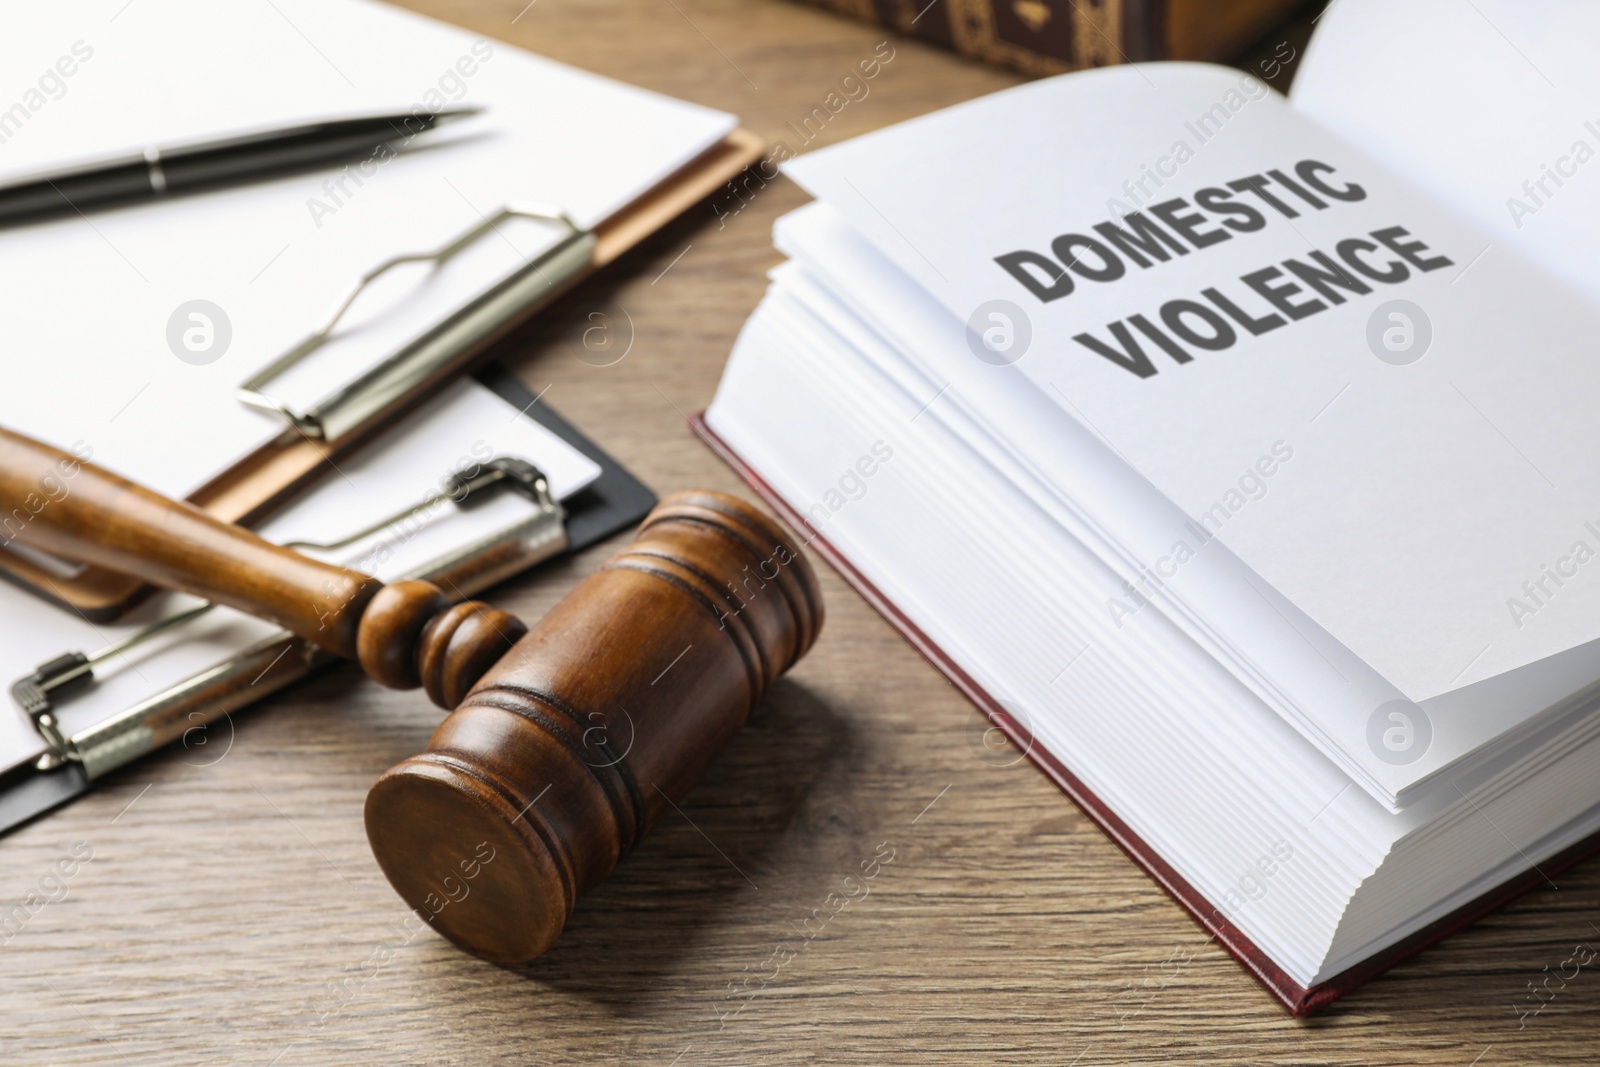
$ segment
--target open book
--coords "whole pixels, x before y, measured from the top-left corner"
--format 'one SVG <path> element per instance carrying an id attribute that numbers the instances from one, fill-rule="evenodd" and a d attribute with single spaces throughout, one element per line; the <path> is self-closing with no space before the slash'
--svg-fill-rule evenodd
<path id="1" fill-rule="evenodd" d="M 1600 830 L 1600 459 L 1585 437 L 1599 407 L 1600 184 L 1582 171 L 1600 148 L 1600 78 L 1583 49 L 1600 29 L 1600 11 L 1580 5 L 1342 0 L 1323 18 L 1290 101 L 1241 71 L 1187 63 L 1094 70 L 1022 86 L 802 157 L 786 168 L 818 201 L 778 221 L 775 243 L 789 257 L 739 341 L 702 431 L 769 493 L 879 606 L 1292 1009 L 1303 1014 L 1514 892 L 1546 881 Z"/>

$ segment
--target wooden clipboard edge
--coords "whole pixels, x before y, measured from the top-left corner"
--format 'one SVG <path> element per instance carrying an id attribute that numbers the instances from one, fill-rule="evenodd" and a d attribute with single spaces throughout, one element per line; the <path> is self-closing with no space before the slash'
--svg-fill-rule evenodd
<path id="1" fill-rule="evenodd" d="M 258 519 L 325 472 L 328 462 L 351 451 L 424 401 L 438 385 L 475 367 L 493 345 L 557 299 L 723 186 L 763 156 L 767 143 L 753 132 L 738 128 L 597 226 L 595 248 L 590 264 L 567 283 L 529 305 L 477 345 L 465 351 L 433 380 L 397 402 L 362 430 L 332 444 L 307 438 L 291 429 L 196 491 L 188 500 L 223 520 L 237 523 Z M 151 590 L 134 579 L 99 568 L 88 568 L 72 579 L 61 579 L 15 554 L 0 552 L 0 574 L 43 598 L 78 613 L 93 623 L 111 621 L 139 602 Z"/>
<path id="2" fill-rule="evenodd" d="M 57 576 L 11 552 L 0 550 L 0 577 L 58 606 L 77 612 L 92 623 L 109 622 L 133 607 L 149 593 L 150 589 L 119 573 L 89 566 L 70 579 Z"/>
<path id="3" fill-rule="evenodd" d="M 761 158 L 767 147 L 765 140 L 751 131 L 739 128 L 670 177 L 607 219 L 595 230 L 597 241 L 594 257 L 594 271 L 610 264 L 695 205 L 704 200 Z"/>

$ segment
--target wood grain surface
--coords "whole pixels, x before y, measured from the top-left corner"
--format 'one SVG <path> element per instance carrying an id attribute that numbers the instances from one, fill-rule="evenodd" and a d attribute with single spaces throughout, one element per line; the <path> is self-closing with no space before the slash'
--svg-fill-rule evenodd
<path id="1" fill-rule="evenodd" d="M 1294 1021 L 1028 764 L 986 756 L 980 716 L 824 566 L 828 621 L 820 640 L 676 812 L 579 909 L 555 949 L 526 969 L 497 968 L 402 924 L 407 913 L 373 862 L 361 824 L 364 795 L 381 771 L 423 748 L 439 717 L 419 694 L 383 691 L 350 666 L 328 671 L 126 772 L 72 807 L 0 842 L 0 899 L 55 898 L 0 942 L 0 1064 L 639 1064 L 1269 1064 L 1586 1065 L 1600 1062 L 1600 964 L 1583 969 L 1534 1017 L 1529 992 L 1585 943 L 1600 947 L 1600 864 L 1592 862 L 1388 974 L 1309 1023 Z M 772 220 L 805 198 L 781 179 L 741 201 L 702 205 L 501 347 L 524 381 L 663 493 L 692 485 L 743 493 L 743 486 L 686 431 L 683 417 L 708 403 L 735 334 L 764 291 Z M 884 37 L 871 27 L 777 0 L 407 0 L 416 9 L 588 69 L 740 114 L 756 133 L 801 148 L 793 129 Z M 825 144 L 1015 83 L 1013 76 L 899 40 L 866 97 L 831 118 L 812 143 Z M 616 542 L 492 591 L 486 599 L 531 621 L 616 547 Z M 611 366 L 582 347 L 583 331 L 600 321 L 615 329 L 628 354 Z"/>

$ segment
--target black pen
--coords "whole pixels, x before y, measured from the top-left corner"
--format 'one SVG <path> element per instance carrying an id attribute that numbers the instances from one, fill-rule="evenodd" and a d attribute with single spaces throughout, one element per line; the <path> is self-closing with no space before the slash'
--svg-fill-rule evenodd
<path id="1" fill-rule="evenodd" d="M 147 147 L 142 154 L 121 156 L 42 175 L 32 175 L 0 187 L 0 224 L 35 220 L 116 203 L 125 203 L 299 172 L 359 158 L 389 143 L 405 141 L 444 122 L 477 114 L 482 109 L 471 107 L 325 121 L 261 131 L 212 141 L 167 148 Z"/>

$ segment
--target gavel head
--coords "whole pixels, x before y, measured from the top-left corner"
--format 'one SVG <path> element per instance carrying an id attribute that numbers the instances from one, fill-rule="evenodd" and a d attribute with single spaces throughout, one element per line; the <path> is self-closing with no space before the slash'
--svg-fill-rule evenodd
<path id="1" fill-rule="evenodd" d="M 464 949 L 496 962 L 521 963 L 540 955 L 562 930 L 579 896 L 605 878 L 629 849 L 685 795 L 744 722 L 767 687 L 811 647 L 823 620 L 822 600 L 815 573 L 780 525 L 736 497 L 698 490 L 669 497 L 649 514 L 632 544 L 573 590 L 480 679 L 433 736 L 426 751 L 393 767 L 374 784 L 366 804 L 366 827 L 376 859 L 399 895 L 437 930 Z"/>

